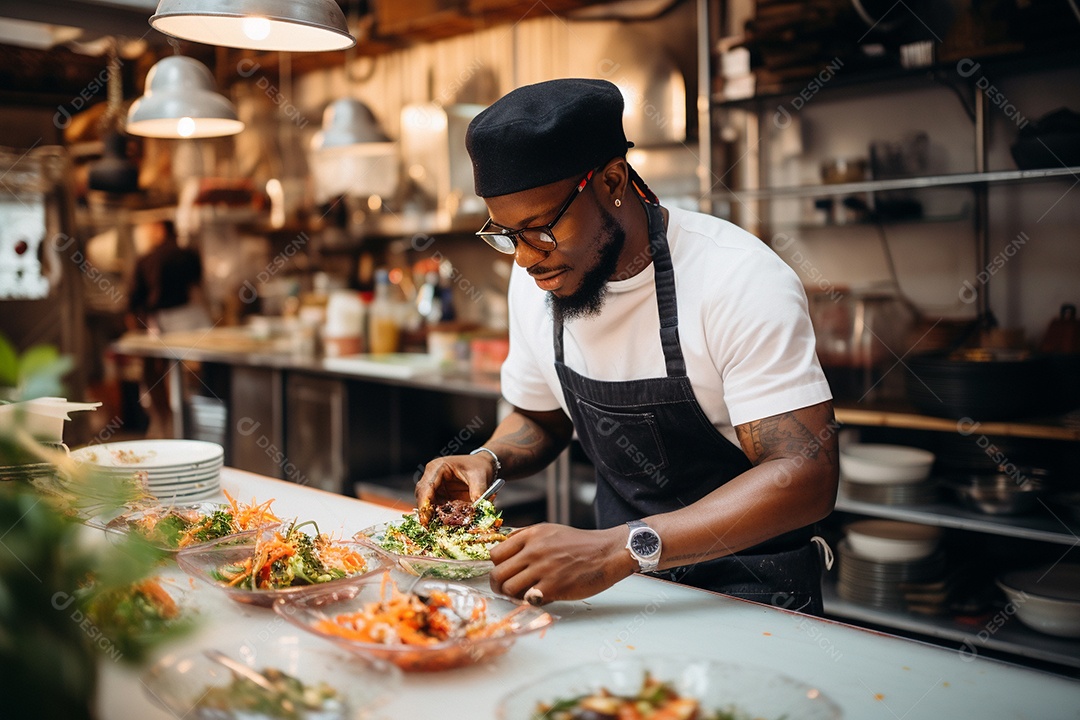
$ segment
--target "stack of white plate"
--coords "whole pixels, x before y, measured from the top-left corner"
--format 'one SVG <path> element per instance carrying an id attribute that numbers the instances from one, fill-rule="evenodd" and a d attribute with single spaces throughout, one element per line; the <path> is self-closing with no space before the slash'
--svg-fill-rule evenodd
<path id="1" fill-rule="evenodd" d="M 155 498 L 164 503 L 196 501 L 216 497 L 220 489 L 220 472 L 223 465 L 224 448 L 214 443 L 191 440 L 140 440 L 93 445 L 73 451 L 70 456 L 78 462 L 88 465 L 92 471 L 122 480 L 128 479 L 135 473 L 144 473 L 147 489 Z"/>

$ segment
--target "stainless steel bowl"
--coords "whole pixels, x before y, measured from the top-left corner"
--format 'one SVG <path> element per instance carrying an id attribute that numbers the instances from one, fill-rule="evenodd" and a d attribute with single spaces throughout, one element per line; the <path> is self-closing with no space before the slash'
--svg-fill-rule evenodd
<path id="1" fill-rule="evenodd" d="M 1046 484 L 1039 480 L 1019 474 L 974 474 L 945 481 L 945 485 L 951 489 L 961 503 L 970 508 L 983 513 L 993 515 L 1018 515 L 1027 513 L 1036 508 L 1039 499 L 1047 490 Z"/>

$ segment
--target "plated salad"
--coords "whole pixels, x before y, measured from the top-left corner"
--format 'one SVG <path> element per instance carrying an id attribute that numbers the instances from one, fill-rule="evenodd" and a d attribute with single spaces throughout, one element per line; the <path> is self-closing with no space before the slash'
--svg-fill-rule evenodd
<path id="1" fill-rule="evenodd" d="M 259 671 L 269 682 L 273 690 L 259 686 L 252 680 L 237 676 L 229 685 L 208 687 L 193 708 L 198 717 L 219 719 L 234 718 L 269 718 L 284 720 L 335 720 L 348 718 L 348 709 L 343 697 L 337 690 L 323 682 L 306 686 L 302 681 L 275 668 L 265 668 Z"/>
<path id="2" fill-rule="evenodd" d="M 164 639 L 181 633 L 190 627 L 191 618 L 187 617 L 175 597 L 179 589 L 172 585 L 168 590 L 163 581 L 155 576 L 124 587 L 95 591 L 92 587 L 87 589 L 85 605 L 87 618 L 92 622 L 100 636 L 109 640 L 111 650 L 113 644 L 120 653 L 138 659 L 149 647 Z"/>
<path id="3" fill-rule="evenodd" d="M 622 696 L 613 694 L 603 689 L 591 694 L 557 700 L 551 703 L 539 703 L 533 716 L 534 720 L 761 720 L 733 708 L 706 712 L 697 699 L 680 696 L 671 683 L 659 681 L 646 672 L 640 691 L 632 696 Z"/>
<path id="4" fill-rule="evenodd" d="M 402 592 L 386 572 L 382 580 L 379 599 L 367 603 L 358 611 L 342 613 L 315 623 L 313 628 L 328 635 L 365 643 L 389 645 L 429 646 L 456 640 L 474 640 L 498 637 L 512 631 L 515 615 L 529 608 L 522 605 L 495 622 L 489 622 L 486 603 L 480 598 L 467 614 L 458 610 L 452 597 L 443 590 L 432 590 L 426 594 Z"/>
<path id="5" fill-rule="evenodd" d="M 257 504 L 254 500 L 249 504 L 239 503 L 226 491 L 227 505 L 206 503 L 175 507 L 162 506 L 128 513 L 108 524 L 110 528 L 123 528 L 144 538 L 156 546 L 174 550 L 279 523 L 280 519 L 271 511 L 272 500 Z"/>
<path id="6" fill-rule="evenodd" d="M 470 502 L 454 500 L 434 508 L 433 517 L 426 527 L 421 523 L 416 514 L 405 515 L 400 523 L 392 523 L 387 526 L 381 538 L 375 540 L 382 549 L 401 555 L 429 557 L 462 561 L 477 560 L 490 560 L 490 548 L 505 539 L 510 530 L 504 529 L 501 513 L 489 500 L 482 500 L 475 506 Z"/>
<path id="7" fill-rule="evenodd" d="M 328 535 L 319 533 L 317 525 L 311 521 L 298 524 L 294 521 L 284 532 L 268 532 L 256 540 L 251 554 L 244 560 L 222 564 L 211 573 L 212 578 L 233 587 L 248 590 L 277 590 L 285 588 L 319 584 L 363 573 L 368 569 L 367 560 L 352 547 L 334 540 Z M 307 525 L 313 525 L 317 534 L 313 537 L 301 531 Z"/>

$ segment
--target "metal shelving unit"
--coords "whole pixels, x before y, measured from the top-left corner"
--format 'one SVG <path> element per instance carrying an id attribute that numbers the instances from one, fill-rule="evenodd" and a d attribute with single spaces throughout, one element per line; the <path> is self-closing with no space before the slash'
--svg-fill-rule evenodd
<path id="1" fill-rule="evenodd" d="M 1073 176 L 1080 183 L 1080 167 L 1062 167 L 1057 168 L 960 173 L 934 176 L 920 176 L 866 181 L 860 182 L 751 189 L 714 193 L 713 198 L 720 200 L 731 200 L 799 198 L 846 195 L 897 190 L 1004 184 L 1063 178 Z"/>
<path id="2" fill-rule="evenodd" d="M 1007 517 L 997 517 L 984 515 L 953 505 L 943 503 L 921 506 L 884 505 L 852 500 L 840 494 L 834 510 L 862 515 L 935 526 L 1072 546 L 1080 544 L 1080 523 L 1071 523 L 1054 513 L 1052 509 L 1044 505 L 1044 509 L 1050 516 L 1038 515 Z"/>
<path id="3" fill-rule="evenodd" d="M 970 625 L 945 617 L 928 616 L 878 609 L 853 603 L 839 597 L 831 584 L 825 584 L 824 604 L 827 615 L 852 621 L 900 630 L 954 643 L 961 656 L 971 657 L 982 648 L 1074 668 L 1080 668 L 1080 640 L 1057 637 L 1043 634 L 1028 628 L 1012 617 L 991 632 L 984 624 Z"/>

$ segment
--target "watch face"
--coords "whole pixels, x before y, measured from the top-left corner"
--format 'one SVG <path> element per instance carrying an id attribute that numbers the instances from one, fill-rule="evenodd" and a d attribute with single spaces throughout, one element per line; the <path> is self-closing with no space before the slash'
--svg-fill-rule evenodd
<path id="1" fill-rule="evenodd" d="M 659 548 L 659 536 L 654 532 L 650 530 L 642 531 L 634 534 L 630 541 L 632 550 L 638 555 L 642 557 L 648 557 L 656 553 Z"/>

